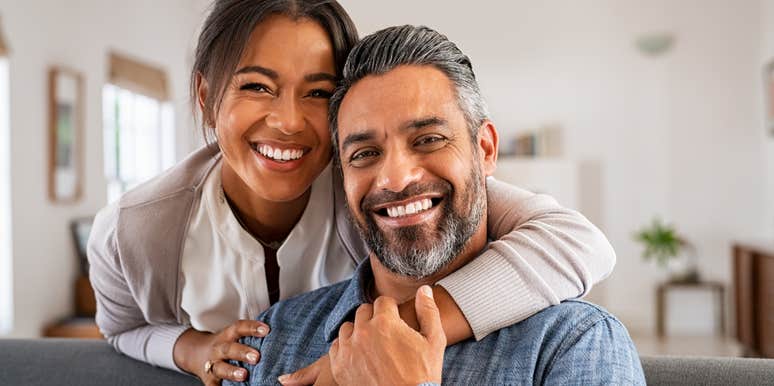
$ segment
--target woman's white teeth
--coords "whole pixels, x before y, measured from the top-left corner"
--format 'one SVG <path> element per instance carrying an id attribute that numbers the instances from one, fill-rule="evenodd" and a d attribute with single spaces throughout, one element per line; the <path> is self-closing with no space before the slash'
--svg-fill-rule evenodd
<path id="1" fill-rule="evenodd" d="M 300 159 L 303 155 L 303 150 L 297 149 L 292 150 L 288 149 L 282 150 L 277 148 L 273 148 L 268 145 L 260 145 L 257 149 L 259 153 L 268 158 L 281 161 L 286 161 Z"/>
<path id="2" fill-rule="evenodd" d="M 425 211 L 429 209 L 433 206 L 431 199 L 423 199 L 418 201 L 407 204 L 403 206 L 388 207 L 387 212 L 389 217 L 400 217 L 414 214 L 419 213 Z"/>

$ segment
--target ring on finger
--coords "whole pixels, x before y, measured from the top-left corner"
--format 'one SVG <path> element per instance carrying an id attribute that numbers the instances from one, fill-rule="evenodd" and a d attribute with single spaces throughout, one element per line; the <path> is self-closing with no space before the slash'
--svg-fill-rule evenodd
<path id="1" fill-rule="evenodd" d="M 204 370 L 205 374 L 211 374 L 213 371 L 214 364 L 213 361 L 209 360 L 207 360 L 204 364 Z"/>

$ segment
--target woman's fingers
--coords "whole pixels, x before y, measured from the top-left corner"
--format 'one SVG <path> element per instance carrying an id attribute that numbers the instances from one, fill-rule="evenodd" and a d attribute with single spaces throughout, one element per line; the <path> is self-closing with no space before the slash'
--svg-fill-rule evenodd
<path id="1" fill-rule="evenodd" d="M 231 341 L 235 341 L 242 337 L 247 336 L 263 337 L 267 335 L 270 330 L 269 326 L 264 323 L 254 320 L 238 320 L 221 332 L 225 339 Z"/>
<path id="2" fill-rule="evenodd" d="M 233 381 L 243 381 L 247 379 L 248 373 L 246 369 L 235 366 L 228 363 L 229 360 L 247 363 L 254 365 L 260 360 L 260 353 L 253 348 L 238 342 L 240 338 L 248 336 L 264 337 L 270 332 L 269 326 L 264 323 L 253 320 L 238 320 L 214 336 L 211 342 L 210 356 L 209 360 L 213 363 L 211 371 L 205 375 L 207 386 L 212 382 L 216 385 L 220 385 L 220 379 L 225 379 Z"/>
<path id="3" fill-rule="evenodd" d="M 260 359 L 260 353 L 256 350 L 246 345 L 233 342 L 223 342 L 218 345 L 216 351 L 220 360 L 232 360 L 250 363 L 253 365 L 257 363 Z"/>
<path id="4" fill-rule="evenodd" d="M 218 361 L 213 364 L 212 374 L 217 378 L 221 379 L 225 379 L 233 381 L 245 381 L 247 377 L 247 370 L 236 366 L 230 365 L 229 363 L 222 361 Z"/>

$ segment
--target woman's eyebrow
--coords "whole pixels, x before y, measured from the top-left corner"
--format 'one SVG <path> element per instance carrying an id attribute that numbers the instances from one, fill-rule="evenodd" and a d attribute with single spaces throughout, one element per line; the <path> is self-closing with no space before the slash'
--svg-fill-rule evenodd
<path id="1" fill-rule="evenodd" d="M 277 72 L 273 70 L 261 66 L 255 65 L 249 65 L 251 66 L 246 66 L 236 71 L 235 74 L 236 75 L 247 73 L 259 73 L 264 75 L 274 80 L 278 78 L 279 76 Z"/>
<path id="2" fill-rule="evenodd" d="M 335 84 L 338 80 L 336 76 L 332 74 L 323 72 L 319 72 L 321 73 L 315 73 L 307 75 L 303 78 L 308 82 L 329 81 Z"/>

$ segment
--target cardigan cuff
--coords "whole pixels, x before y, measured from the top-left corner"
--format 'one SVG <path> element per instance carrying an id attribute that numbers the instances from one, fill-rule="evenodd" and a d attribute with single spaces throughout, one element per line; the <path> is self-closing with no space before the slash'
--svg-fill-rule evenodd
<path id="1" fill-rule="evenodd" d="M 551 305 L 549 301 L 534 292 L 535 283 L 530 286 L 525 282 L 523 277 L 508 260 L 492 248 L 487 250 L 482 254 L 455 272 L 435 283 L 444 287 L 458 305 L 471 327 L 476 340 L 481 340 L 489 334 L 502 328 L 510 326 L 525 319 L 543 309 Z"/>
<path id="2" fill-rule="evenodd" d="M 187 373 L 176 365 L 174 359 L 174 346 L 180 335 L 191 327 L 183 325 L 156 325 L 152 334 L 147 342 L 146 350 L 146 355 L 149 363 L 169 369 L 178 371 L 182 373 Z"/>

